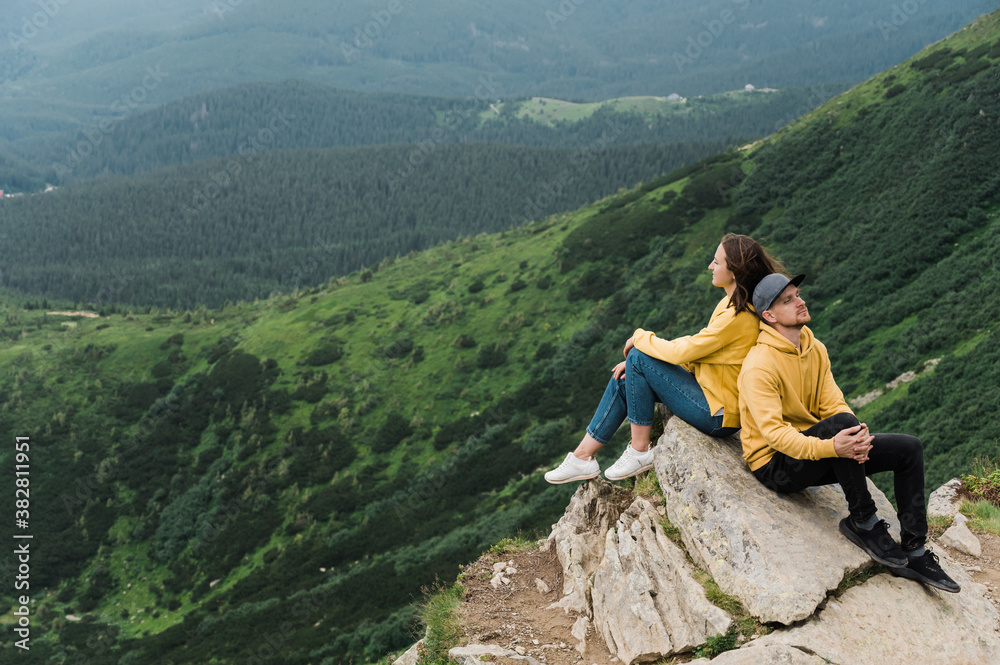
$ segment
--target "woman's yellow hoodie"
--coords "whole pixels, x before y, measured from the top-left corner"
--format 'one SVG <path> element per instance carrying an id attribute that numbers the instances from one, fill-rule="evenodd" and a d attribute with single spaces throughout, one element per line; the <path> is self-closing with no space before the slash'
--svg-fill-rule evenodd
<path id="1" fill-rule="evenodd" d="M 806 436 L 800 433 L 821 420 L 841 412 L 852 413 L 833 377 L 826 347 L 814 337 L 808 327 L 802 327 L 800 341 L 801 351 L 790 341 L 761 321 L 757 343 L 746 356 L 739 378 L 739 403 L 742 423 L 741 438 L 744 458 L 752 471 L 764 466 L 778 450 L 792 458 L 813 460 L 836 457 L 833 440 Z"/>
<path id="2" fill-rule="evenodd" d="M 706 328 L 694 335 L 668 340 L 640 328 L 635 331 L 632 340 L 636 348 L 647 355 L 684 368 L 693 373 L 703 392 L 712 414 L 718 413 L 719 409 L 724 409 L 722 427 L 740 427 L 740 415 L 736 384 L 742 361 L 757 339 L 758 319 L 752 311 L 737 313 L 729 304 L 729 297 L 725 296 L 717 305 Z"/>

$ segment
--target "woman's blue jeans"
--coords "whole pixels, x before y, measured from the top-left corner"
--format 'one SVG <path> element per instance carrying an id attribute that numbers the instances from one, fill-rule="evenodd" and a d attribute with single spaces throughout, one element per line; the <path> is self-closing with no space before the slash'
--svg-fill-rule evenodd
<path id="1" fill-rule="evenodd" d="M 601 444 L 606 444 L 627 417 L 629 422 L 641 426 L 653 425 L 655 402 L 661 402 L 674 414 L 704 433 L 714 437 L 724 437 L 735 433 L 739 428 L 722 427 L 723 415 L 713 416 L 701 388 L 692 374 L 683 368 L 651 357 L 633 348 L 628 355 L 625 372 L 622 378 L 610 380 L 594 416 L 586 432 Z"/>

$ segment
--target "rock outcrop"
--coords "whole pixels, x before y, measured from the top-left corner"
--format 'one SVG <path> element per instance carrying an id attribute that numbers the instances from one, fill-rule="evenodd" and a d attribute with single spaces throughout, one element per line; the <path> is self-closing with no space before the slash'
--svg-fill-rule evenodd
<path id="1" fill-rule="evenodd" d="M 562 598 L 553 605 L 574 613 L 592 618 L 589 581 L 602 560 L 607 533 L 616 523 L 633 498 L 630 491 L 609 483 L 599 477 L 583 484 L 573 496 L 563 516 L 554 526 L 545 547 L 554 547 L 564 573 Z"/>
<path id="2" fill-rule="evenodd" d="M 684 552 L 667 537 L 658 522 L 660 517 L 649 501 L 639 498 L 620 516 L 615 529 L 607 531 L 603 559 L 594 576 L 592 594 L 594 622 L 610 651 L 625 663 L 661 659 L 668 655 L 692 650 L 711 636 L 726 632 L 732 621 L 728 614 L 708 601 L 703 587 L 695 578 L 696 571 L 687 561 Z"/>
<path id="3" fill-rule="evenodd" d="M 848 512 L 840 486 L 815 487 L 796 494 L 780 495 L 761 485 L 745 466 L 738 437 L 713 440 L 676 417 L 669 419 L 654 456 L 655 470 L 666 500 L 667 514 L 672 524 L 679 529 L 688 553 L 701 568 L 709 572 L 723 591 L 739 599 L 752 614 L 763 621 L 788 624 L 808 618 L 831 591 L 837 588 L 845 574 L 872 565 L 870 557 L 839 534 L 838 523 Z M 882 517 L 889 521 L 894 535 L 898 538 L 898 524 L 892 507 L 881 492 L 868 481 Z"/>
<path id="4" fill-rule="evenodd" d="M 975 582 L 959 567 L 940 553 L 942 565 L 963 589 L 959 594 L 941 592 L 906 579 L 880 574 L 848 590 L 838 599 L 832 600 L 814 617 L 800 626 L 776 631 L 753 642 L 755 646 L 783 644 L 788 646 L 807 645 L 809 650 L 829 662 L 856 665 L 885 665 L 889 663 L 920 663 L 924 665 L 951 665 L 1000 663 L 1000 640 L 997 609 L 983 596 L 984 588 Z"/>
<path id="5" fill-rule="evenodd" d="M 943 568 L 963 587 L 960 594 L 950 594 L 883 571 L 834 593 L 847 576 L 872 568 L 871 558 L 840 535 L 838 523 L 848 510 L 839 486 L 815 487 L 793 495 L 778 495 L 761 485 L 744 466 L 739 441 L 708 438 L 676 418 L 670 418 L 654 454 L 655 472 L 665 498 L 663 508 L 599 478 L 582 484 L 544 546 L 554 548 L 563 571 L 562 599 L 551 606 L 577 616 L 572 632 L 582 658 L 587 658 L 589 640 L 602 640 L 621 664 L 658 660 L 695 648 L 710 636 L 725 633 L 733 618 L 707 601 L 701 582 L 711 575 L 722 591 L 738 599 L 753 616 L 769 625 L 769 632 L 715 658 L 691 661 L 724 665 L 881 665 L 916 662 L 932 665 L 1000 664 L 1000 615 L 983 588 L 940 548 L 935 548 Z M 478 645 L 471 651 L 452 650 L 454 660 L 468 663 L 485 660 L 531 665 L 519 652 Z M 898 534 L 895 512 L 882 493 L 870 485 L 881 515 Z M 663 512 L 680 533 L 686 553 L 666 536 Z M 510 562 L 500 562 L 494 572 L 507 571 Z M 966 528 L 960 513 L 953 528 Z M 957 510 L 957 503 L 950 502 L 944 510 Z"/>

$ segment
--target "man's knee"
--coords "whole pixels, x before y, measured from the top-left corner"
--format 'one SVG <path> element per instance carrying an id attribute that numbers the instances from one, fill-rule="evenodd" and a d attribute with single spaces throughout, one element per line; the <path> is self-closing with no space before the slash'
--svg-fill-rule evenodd
<path id="1" fill-rule="evenodd" d="M 900 435 L 897 444 L 900 448 L 902 455 L 911 460 L 918 460 L 922 465 L 923 461 L 923 446 L 921 440 L 917 437 L 909 435 Z"/>
<path id="2" fill-rule="evenodd" d="M 828 420 L 831 425 L 839 430 L 857 426 L 861 423 L 853 413 L 842 412 L 831 416 Z"/>

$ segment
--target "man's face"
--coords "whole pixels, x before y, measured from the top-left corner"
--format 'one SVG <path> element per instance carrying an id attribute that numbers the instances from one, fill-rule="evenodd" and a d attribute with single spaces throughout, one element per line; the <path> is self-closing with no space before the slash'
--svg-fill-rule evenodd
<path id="1" fill-rule="evenodd" d="M 804 300 L 800 296 L 799 288 L 793 284 L 789 284 L 765 313 L 765 318 L 774 325 L 789 328 L 801 327 L 809 322 L 811 318 Z"/>

